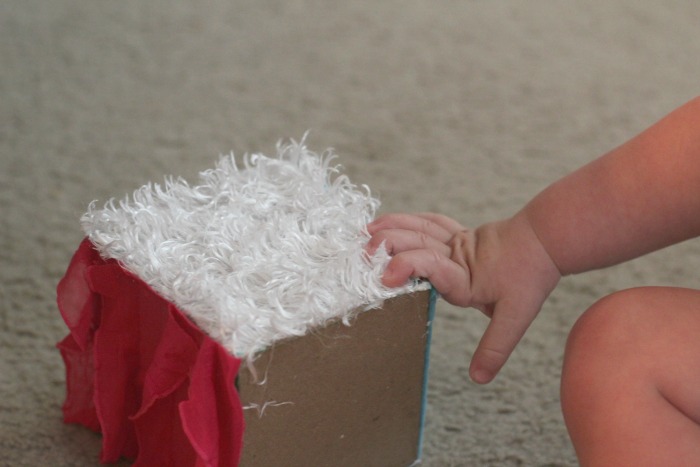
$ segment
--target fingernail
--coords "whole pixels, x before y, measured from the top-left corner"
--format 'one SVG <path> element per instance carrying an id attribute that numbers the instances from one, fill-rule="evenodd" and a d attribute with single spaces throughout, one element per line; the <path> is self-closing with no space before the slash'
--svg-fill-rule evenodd
<path id="1" fill-rule="evenodd" d="M 394 288 L 403 285 L 403 282 L 397 280 L 396 275 L 392 271 L 386 270 L 381 279 L 382 284 L 386 287 L 390 288 Z"/>
<path id="2" fill-rule="evenodd" d="M 492 377 L 490 373 L 488 371 L 484 370 L 476 370 L 472 372 L 471 377 L 474 382 L 478 384 L 485 384 L 491 381 Z"/>
<path id="3" fill-rule="evenodd" d="M 381 281 L 384 286 L 390 288 L 394 287 L 392 279 L 390 274 L 385 272 L 381 278 Z"/>

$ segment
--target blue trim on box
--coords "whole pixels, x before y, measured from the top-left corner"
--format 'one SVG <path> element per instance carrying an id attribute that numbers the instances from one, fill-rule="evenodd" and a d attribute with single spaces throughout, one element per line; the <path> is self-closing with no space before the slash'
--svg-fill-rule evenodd
<path id="1" fill-rule="evenodd" d="M 420 463 L 422 458 L 424 430 L 427 402 L 429 364 L 433 322 L 435 317 L 436 304 L 439 294 L 436 289 L 432 286 L 430 293 L 428 317 L 426 328 L 426 339 L 424 363 L 424 369 L 420 423 L 417 458 L 416 463 Z"/>

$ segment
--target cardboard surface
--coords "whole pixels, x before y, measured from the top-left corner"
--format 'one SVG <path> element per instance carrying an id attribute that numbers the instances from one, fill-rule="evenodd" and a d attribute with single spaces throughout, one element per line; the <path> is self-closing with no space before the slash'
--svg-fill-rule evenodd
<path id="1" fill-rule="evenodd" d="M 417 459 L 419 448 L 430 296 L 429 290 L 397 297 L 386 301 L 382 308 L 360 313 L 350 326 L 333 323 L 306 336 L 282 341 L 261 354 L 253 364 L 258 378 L 247 368 L 241 368 L 237 381 L 246 423 L 241 466 L 409 466 Z"/>

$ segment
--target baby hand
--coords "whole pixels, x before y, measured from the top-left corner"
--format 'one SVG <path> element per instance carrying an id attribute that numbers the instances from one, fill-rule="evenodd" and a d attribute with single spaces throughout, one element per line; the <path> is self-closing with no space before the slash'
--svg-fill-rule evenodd
<path id="1" fill-rule="evenodd" d="M 473 356 L 470 368 L 470 378 L 479 383 L 488 383 L 497 374 L 539 311 L 545 299 L 557 284 L 560 273 L 535 234 L 525 216 L 520 215 L 504 221 L 484 225 L 474 230 L 467 229 L 451 218 L 439 214 L 424 213 L 420 214 L 391 214 L 380 217 L 368 225 L 368 231 L 372 236 L 366 249 L 370 255 L 383 243 L 392 258 L 383 276 L 383 283 L 390 288 L 402 285 L 410 278 L 427 278 L 446 301 L 455 305 L 476 308 L 492 318 Z"/>

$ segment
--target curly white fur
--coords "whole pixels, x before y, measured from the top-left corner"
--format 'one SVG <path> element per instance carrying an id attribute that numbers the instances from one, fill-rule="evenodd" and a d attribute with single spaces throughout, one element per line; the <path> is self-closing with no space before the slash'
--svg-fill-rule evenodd
<path id="1" fill-rule="evenodd" d="M 389 257 L 383 248 L 369 259 L 362 249 L 369 238 L 365 225 L 373 218 L 379 204 L 365 185 L 361 191 L 331 163 L 335 156 L 329 151 L 319 155 L 309 151 L 303 142 L 277 145 L 277 159 L 258 154 L 243 157 L 243 168 L 238 168 L 233 154 L 221 158 L 215 169 L 201 172 L 199 185 L 191 186 L 183 179 L 166 179 L 165 186 L 147 184 L 117 204 L 112 199 L 100 210 L 93 202 L 81 220 L 85 232 L 104 257 L 113 258 L 190 316 L 203 330 L 237 356 L 250 357 L 279 339 L 302 335 L 332 319 L 341 319 L 347 324 L 357 310 L 379 306 L 384 299 L 411 291 L 429 288 L 427 283 L 409 283 L 398 289 L 387 289 L 379 281 Z"/>

